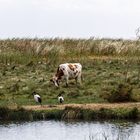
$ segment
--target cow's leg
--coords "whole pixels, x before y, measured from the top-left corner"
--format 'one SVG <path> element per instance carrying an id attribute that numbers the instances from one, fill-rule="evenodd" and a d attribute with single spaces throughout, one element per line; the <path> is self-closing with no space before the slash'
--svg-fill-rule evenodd
<path id="1" fill-rule="evenodd" d="M 69 77 L 67 76 L 65 77 L 66 83 L 66 87 L 68 87 L 68 81 Z"/>
<path id="2" fill-rule="evenodd" d="M 78 77 L 75 78 L 76 84 L 77 86 L 78 83 Z"/>
<path id="3" fill-rule="evenodd" d="M 78 82 L 81 86 L 81 72 L 80 72 L 77 77 L 77 84 Z"/>

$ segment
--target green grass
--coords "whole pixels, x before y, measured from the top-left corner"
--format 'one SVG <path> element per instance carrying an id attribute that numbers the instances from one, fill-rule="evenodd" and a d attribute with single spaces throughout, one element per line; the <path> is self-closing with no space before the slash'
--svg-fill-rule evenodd
<path id="1" fill-rule="evenodd" d="M 84 109 L 77 107 L 66 107 L 65 109 L 61 110 L 57 109 L 47 110 L 42 110 L 38 111 L 32 110 L 25 110 L 25 109 L 18 106 L 18 108 L 14 109 L 10 109 L 6 107 L 0 107 L 0 119 L 2 119 L 4 121 L 24 121 L 43 120 L 47 119 L 66 120 L 70 120 L 70 119 L 74 120 L 78 119 L 87 120 L 104 119 L 119 119 L 117 120 L 126 119 L 140 119 L 139 116 L 139 112 L 137 108 L 133 108 L 129 109 L 124 108 L 112 109 L 108 109 L 102 108 L 98 110 Z"/>
<path id="2" fill-rule="evenodd" d="M 139 93 L 140 87 L 140 80 L 139 76 L 140 72 L 139 57 L 140 53 L 139 50 L 139 46 L 140 42 L 138 41 L 123 40 L 99 39 L 95 40 L 91 39 L 87 40 L 61 39 L 14 39 L 10 40 L 0 40 L 0 106 L 9 105 L 33 105 L 37 103 L 35 103 L 31 94 L 33 91 L 37 91 L 41 96 L 44 104 L 57 104 L 57 95 L 62 92 L 65 99 L 65 103 L 87 103 L 104 102 L 108 101 L 101 95 L 108 95 L 112 90 L 117 88 L 119 84 L 124 83 L 130 84 L 134 90 L 132 90 L 134 101 L 140 101 L 140 97 Z M 84 80 L 81 86 L 76 86 L 74 80 L 71 80 L 68 88 L 66 88 L 63 81 L 58 89 L 49 81 L 53 74 L 55 74 L 58 64 L 67 62 L 80 62 L 83 66 L 83 76 Z"/>
<path id="3" fill-rule="evenodd" d="M 128 109 L 124 108 L 112 109 L 108 109 L 102 108 L 98 110 L 85 109 L 79 108 L 70 107 L 66 107 L 64 111 L 63 110 L 62 119 L 78 119 L 87 120 L 104 119 L 119 119 L 117 120 L 122 119 L 137 119 L 139 116 L 139 112 L 137 108 Z"/>

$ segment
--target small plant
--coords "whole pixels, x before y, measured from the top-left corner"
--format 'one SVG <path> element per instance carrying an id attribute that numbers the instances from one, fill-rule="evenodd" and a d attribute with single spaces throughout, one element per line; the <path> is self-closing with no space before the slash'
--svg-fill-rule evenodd
<path id="1" fill-rule="evenodd" d="M 116 89 L 114 89 L 106 94 L 106 96 L 104 96 L 105 98 L 106 99 L 110 102 L 126 102 L 134 100 L 132 98 L 132 89 L 133 89 L 131 85 L 124 83 L 126 84 L 119 84 Z"/>

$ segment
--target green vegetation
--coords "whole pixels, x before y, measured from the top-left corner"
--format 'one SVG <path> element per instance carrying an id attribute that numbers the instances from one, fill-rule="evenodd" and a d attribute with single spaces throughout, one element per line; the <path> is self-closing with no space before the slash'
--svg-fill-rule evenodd
<path id="1" fill-rule="evenodd" d="M 76 107 L 67 107 L 63 110 L 58 109 L 46 110 L 37 111 L 33 110 L 26 110 L 22 108 L 12 109 L 10 109 L 6 107 L 1 107 L 0 110 L 0 120 L 7 121 L 31 121 L 38 120 L 55 119 L 68 120 L 73 119 L 71 120 L 78 119 L 86 120 L 105 119 L 140 119 L 140 116 L 137 108 L 125 109 L 127 108 L 109 109 L 102 108 L 98 110 L 84 109 Z"/>
<path id="2" fill-rule="evenodd" d="M 56 38 L 52 39 L 14 39 L 0 40 L 0 106 L 11 106 L 32 105 L 36 104 L 33 99 L 31 93 L 36 90 L 41 96 L 44 104 L 57 104 L 57 95 L 62 92 L 65 99 L 65 103 L 86 103 L 105 102 L 140 101 L 140 93 L 139 95 L 140 87 L 140 41 L 123 40 L 121 39 L 116 40 L 110 39 L 94 39 L 92 38 L 87 40 L 81 39 L 63 39 Z M 60 63 L 64 63 L 67 62 L 80 62 L 83 66 L 83 79 L 82 85 L 75 85 L 75 81 L 71 80 L 68 88 L 66 88 L 64 82 L 61 83 L 59 88 L 54 87 L 53 83 L 50 83 L 50 79 L 57 69 L 57 67 Z"/>
<path id="3" fill-rule="evenodd" d="M 87 120 L 104 119 L 137 119 L 139 115 L 138 109 L 137 108 L 127 109 L 125 108 L 111 109 L 102 108 L 98 110 L 94 109 L 96 110 L 86 109 L 70 107 L 66 107 L 63 114 L 62 115 L 62 119 L 78 119 Z"/>
<path id="4" fill-rule="evenodd" d="M 52 110 L 38 111 L 26 110 L 22 108 L 18 107 L 20 108 L 14 109 L 10 109 L 6 107 L 1 107 L 0 110 L 0 120 L 7 121 L 30 121 L 37 120 L 52 119 L 61 119 L 62 114 L 62 110 Z"/>
<path id="5" fill-rule="evenodd" d="M 124 84 L 119 84 L 117 88 L 116 89 L 112 89 L 112 91 L 110 91 L 107 95 L 107 93 L 102 95 L 102 98 L 103 96 L 105 100 L 106 99 L 110 102 L 122 102 L 135 101 L 135 99 L 133 99 L 132 94 L 132 86 L 130 84 L 126 83 Z"/>

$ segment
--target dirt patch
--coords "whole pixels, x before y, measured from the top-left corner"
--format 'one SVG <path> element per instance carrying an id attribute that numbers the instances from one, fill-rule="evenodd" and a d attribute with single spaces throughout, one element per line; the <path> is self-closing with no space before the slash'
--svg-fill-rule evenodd
<path id="1" fill-rule="evenodd" d="M 37 105 L 39 106 L 35 105 L 29 106 L 30 105 L 26 106 L 23 106 L 24 109 L 31 110 L 45 110 L 58 109 L 62 109 L 62 110 L 66 108 L 64 107 L 74 107 L 78 108 L 77 107 L 85 109 L 98 110 L 102 108 L 112 109 L 114 108 L 118 109 L 116 108 L 133 108 L 135 107 L 139 109 L 140 111 L 140 103 L 112 103 L 114 104 L 107 103 L 101 104 L 97 103 L 94 103 L 90 104 L 71 104 L 55 105 L 42 105 L 44 106 Z"/>

